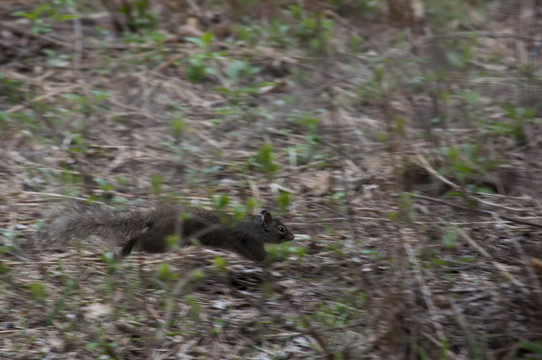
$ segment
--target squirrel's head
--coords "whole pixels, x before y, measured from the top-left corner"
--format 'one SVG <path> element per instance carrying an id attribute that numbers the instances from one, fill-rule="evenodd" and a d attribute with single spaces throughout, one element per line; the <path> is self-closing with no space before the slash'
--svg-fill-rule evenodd
<path id="1" fill-rule="evenodd" d="M 261 226 L 266 234 L 266 242 L 275 243 L 280 243 L 294 240 L 294 234 L 288 230 L 286 226 L 278 219 L 274 219 L 271 214 L 271 213 L 266 210 L 262 210 L 260 214 Z"/>

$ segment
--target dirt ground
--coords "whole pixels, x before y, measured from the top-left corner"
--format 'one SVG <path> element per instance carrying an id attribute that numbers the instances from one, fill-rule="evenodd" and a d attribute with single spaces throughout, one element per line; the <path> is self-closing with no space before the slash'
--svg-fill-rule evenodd
<path id="1" fill-rule="evenodd" d="M 229 1 L 225 2 L 157 1 L 114 1 L 88 2 L 15 0 L 0 2 L 0 359 L 542 359 L 542 147 L 540 101 L 540 6 L 534 1 L 458 1 L 455 8 L 435 1 L 376 1 L 373 9 L 367 2 Z M 120 208 L 145 206 L 145 202 L 174 202 L 230 211 L 267 209 L 284 220 L 297 239 L 281 248 L 286 260 L 263 267 L 228 252 L 194 246 L 160 255 L 135 253 L 123 262 L 111 261 L 107 239 L 82 239 L 62 248 L 35 248 L 34 235 L 51 213 L 74 201 L 94 201 Z"/>

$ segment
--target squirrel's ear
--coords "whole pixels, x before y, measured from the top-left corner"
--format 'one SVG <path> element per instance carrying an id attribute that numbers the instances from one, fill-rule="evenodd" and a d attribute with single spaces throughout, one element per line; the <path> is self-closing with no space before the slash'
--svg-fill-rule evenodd
<path id="1" fill-rule="evenodd" d="M 260 214 L 261 219 L 262 221 L 262 225 L 267 228 L 271 225 L 272 221 L 272 217 L 271 213 L 266 210 L 262 210 Z"/>

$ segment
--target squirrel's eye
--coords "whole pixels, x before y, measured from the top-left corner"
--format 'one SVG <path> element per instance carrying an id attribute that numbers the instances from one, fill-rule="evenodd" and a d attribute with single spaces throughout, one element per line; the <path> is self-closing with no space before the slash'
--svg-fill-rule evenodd
<path id="1" fill-rule="evenodd" d="M 285 228 L 283 226 L 279 226 L 278 229 L 279 233 L 284 233 L 285 232 Z"/>

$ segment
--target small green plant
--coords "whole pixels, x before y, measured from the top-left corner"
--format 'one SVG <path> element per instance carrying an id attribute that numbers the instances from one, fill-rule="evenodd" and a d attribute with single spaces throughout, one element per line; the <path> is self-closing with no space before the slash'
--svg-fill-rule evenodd
<path id="1" fill-rule="evenodd" d="M 72 57 L 68 54 L 58 54 L 57 51 L 50 49 L 43 49 L 42 51 L 46 54 L 47 58 L 47 64 L 53 67 L 61 68 L 65 68 L 71 65 L 70 61 Z"/>
<path id="2" fill-rule="evenodd" d="M 364 38 L 358 35 L 354 34 L 350 39 L 349 43 L 349 47 L 350 51 L 355 52 L 353 53 L 359 52 L 360 47 L 363 43 L 365 40 Z"/>
<path id="3" fill-rule="evenodd" d="M 4 73 L 0 72 L 0 94 L 2 94 L 0 98 L 6 97 L 9 103 L 14 104 L 20 103 L 25 99 L 26 93 L 23 88 L 25 82 L 21 80 L 18 80 L 5 77 Z M 0 118 L 0 122 L 2 121 Z"/>
<path id="4" fill-rule="evenodd" d="M 344 0 L 330 0 L 329 3 L 334 6 L 338 7 L 339 14 L 346 16 L 360 17 L 374 12 L 377 8 L 379 3 L 380 3 L 384 0 L 360 0 L 356 1 Z M 344 7 L 340 5 L 345 5 Z"/>
<path id="5" fill-rule="evenodd" d="M 280 191 L 276 199 L 276 202 L 278 206 L 280 211 L 286 213 L 292 201 L 290 193 L 285 191 Z"/>
<path id="6" fill-rule="evenodd" d="M 195 269 L 197 270 L 193 270 L 191 274 L 192 281 L 197 282 L 201 280 L 205 277 L 205 273 L 201 270 L 199 269 Z"/>
<path id="7" fill-rule="evenodd" d="M 227 321 L 223 319 L 213 319 L 213 327 L 212 332 L 214 335 L 222 333 L 223 329 L 228 325 Z"/>
<path id="8" fill-rule="evenodd" d="M 257 44 L 260 39 L 261 41 L 262 35 L 261 26 L 247 24 L 243 24 L 233 27 L 233 30 L 240 41 L 244 41 L 252 46 Z"/>
<path id="9" fill-rule="evenodd" d="M 119 357 L 115 356 L 115 350 L 119 347 L 119 343 L 115 341 L 103 341 L 97 341 L 88 343 L 84 348 L 88 351 L 99 351 L 99 353 L 103 355 L 97 358 L 101 358 L 100 359 L 105 357 L 108 358 L 116 359 Z"/>
<path id="10" fill-rule="evenodd" d="M 67 7 L 75 7 L 76 4 L 74 0 L 56 0 L 58 1 L 49 2 L 36 6 L 32 12 L 16 11 L 13 15 L 24 17 L 30 20 L 33 24 L 29 31 L 36 34 L 43 33 L 47 33 L 52 31 L 52 26 L 59 22 L 71 19 L 76 19 L 81 17 L 80 15 L 72 14 L 64 14 L 60 12 Z"/>
<path id="11" fill-rule="evenodd" d="M 73 296 L 74 292 L 79 289 L 79 284 L 77 280 L 69 278 L 66 276 L 64 267 L 61 261 L 59 261 L 58 269 L 61 275 L 61 279 L 63 284 L 65 288 L 61 297 L 55 302 L 52 310 L 47 320 L 47 324 L 51 324 L 52 322 L 60 313 L 65 307 L 68 299 Z"/>
<path id="12" fill-rule="evenodd" d="M 479 91 L 467 90 L 456 91 L 456 96 L 463 101 L 463 122 L 467 124 L 473 124 L 482 123 L 485 118 L 485 115 L 483 110 L 482 95 Z"/>
<path id="13" fill-rule="evenodd" d="M 112 274 L 119 269 L 120 265 L 120 262 L 116 258 L 114 253 L 110 252 L 104 252 L 106 253 L 102 253 L 100 257 L 102 261 L 106 264 L 108 272 L 108 274 Z"/>
<path id="14" fill-rule="evenodd" d="M 213 39 L 212 33 L 206 32 L 199 38 L 191 37 L 187 37 L 186 40 L 195 44 L 202 50 L 191 55 L 191 56 L 184 60 L 185 64 L 185 74 L 188 81 L 195 83 L 202 82 L 207 76 L 217 74 L 217 66 L 222 60 L 224 54 L 220 52 L 215 52 L 211 51 L 211 46 Z"/>
<path id="15" fill-rule="evenodd" d="M 114 188 L 106 179 L 100 178 L 93 178 L 94 182 L 99 185 L 100 189 L 105 193 L 111 192 L 110 191 Z"/>
<path id="16" fill-rule="evenodd" d="M 277 18 L 272 18 L 270 21 L 269 27 L 266 27 L 260 23 L 252 24 L 240 25 L 234 28 L 234 30 L 240 40 L 245 42 L 252 46 L 254 46 L 265 41 L 274 47 L 285 48 L 292 46 L 295 46 L 296 40 L 291 35 L 292 26 L 284 22 L 283 19 Z"/>
<path id="17" fill-rule="evenodd" d="M 455 30 L 456 27 L 464 23 L 467 19 L 467 13 L 475 11 L 470 5 L 469 1 L 465 0 L 458 0 L 451 2 L 445 2 L 438 0 L 425 0 L 424 4 L 426 15 L 430 21 L 433 30 L 438 34 L 445 33 L 449 31 Z"/>
<path id="18" fill-rule="evenodd" d="M 467 143 L 454 147 L 441 148 L 440 151 L 444 157 L 447 165 L 440 168 L 439 171 L 443 175 L 452 177 L 458 180 L 460 184 L 476 192 L 487 192 L 492 193 L 491 189 L 476 186 L 475 181 L 476 175 L 480 175 L 486 173 L 502 162 L 498 160 L 487 158 L 479 145 Z"/>
<path id="19" fill-rule="evenodd" d="M 65 194 L 70 194 L 74 192 L 74 188 L 79 186 L 82 185 L 83 181 L 83 176 L 80 174 L 72 171 L 67 168 L 67 165 L 63 165 L 63 169 L 60 175 L 60 179 L 63 184 L 65 185 L 69 185 L 70 186 L 65 186 L 63 190 Z"/>
<path id="20" fill-rule="evenodd" d="M 79 131 L 77 131 L 72 134 L 72 146 L 71 146 L 69 151 L 83 154 L 87 154 L 88 151 L 90 147 L 90 144 L 86 142 L 84 136 L 83 132 Z"/>
<path id="21" fill-rule="evenodd" d="M 274 83 L 265 82 L 254 85 L 250 85 L 239 87 L 216 87 L 214 90 L 220 93 L 224 94 L 229 97 L 230 102 L 229 113 L 237 114 L 238 112 L 230 110 L 232 105 L 237 106 L 246 106 L 248 101 L 251 97 L 260 93 L 263 88 L 270 86 L 274 86 Z"/>
<path id="22" fill-rule="evenodd" d="M 306 253 L 306 247 L 302 246 L 293 246 L 288 243 L 282 243 L 280 244 L 269 244 L 266 248 L 270 259 L 286 259 L 292 255 L 298 257 L 303 257 Z"/>
<path id="23" fill-rule="evenodd" d="M 222 211 L 226 209 L 226 207 L 230 204 L 231 200 L 227 193 L 222 193 L 219 195 L 212 195 L 212 200 L 214 209 L 218 211 Z"/>
<path id="24" fill-rule="evenodd" d="M 227 267 L 226 269 L 227 263 L 227 262 L 225 258 L 220 256 L 217 256 L 213 258 L 213 262 L 215 267 L 218 271 L 222 273 L 226 273 L 227 271 Z"/>
<path id="25" fill-rule="evenodd" d="M 35 301 L 40 302 L 44 302 L 46 298 L 46 293 L 45 288 L 43 284 L 38 282 L 37 282 L 26 284 L 30 292 L 31 296 L 31 298 Z"/>
<path id="26" fill-rule="evenodd" d="M 267 174 L 272 174 L 279 170 L 280 166 L 275 163 L 275 156 L 273 153 L 273 146 L 269 143 L 265 143 L 260 147 L 256 156 L 250 158 L 248 161 L 250 167 L 254 167 Z"/>
<path id="27" fill-rule="evenodd" d="M 387 92 L 384 87 L 384 83 L 385 69 L 381 66 L 377 66 L 373 68 L 372 76 L 362 83 L 359 88 L 358 93 L 360 100 L 364 101 L 371 100 L 381 101 L 385 96 Z"/>
<path id="28" fill-rule="evenodd" d="M 13 126 L 22 127 L 27 127 L 33 132 L 39 135 L 44 128 L 44 125 L 42 121 L 40 121 L 39 116 L 34 110 L 27 110 L 25 111 L 20 111 L 8 114 L 4 112 L 2 118 L 5 119 L 5 123 L 13 124 Z"/>
<path id="29" fill-rule="evenodd" d="M 448 61 L 448 63 L 457 69 L 462 70 L 466 68 L 473 56 L 474 41 L 472 40 L 465 44 L 465 41 L 457 40 L 448 43 L 446 47 L 446 58 Z"/>
<path id="30" fill-rule="evenodd" d="M 108 110 L 106 105 L 106 101 L 113 93 L 113 92 L 94 89 L 90 91 L 90 96 L 85 95 L 71 94 L 66 94 L 62 96 L 71 101 L 75 105 L 72 113 L 77 113 L 90 114 L 96 112 L 103 112 Z"/>
<path id="31" fill-rule="evenodd" d="M 257 207 L 258 203 L 258 202 L 254 197 L 250 197 L 246 199 L 246 213 L 250 213 Z"/>
<path id="32" fill-rule="evenodd" d="M 542 359 L 542 342 L 538 341 L 531 342 L 529 341 L 523 341 L 518 345 L 524 350 L 536 355 L 536 357 L 522 357 L 517 359 L 519 359 L 523 360 L 532 359 Z"/>
<path id="33" fill-rule="evenodd" d="M 146 49 L 144 48 L 150 44 L 157 49 L 163 48 L 164 42 L 168 39 L 167 35 L 161 32 L 155 31 L 149 31 L 143 34 L 131 32 L 125 32 L 122 37 L 122 42 L 126 44 L 130 44 L 143 45 L 139 50 Z M 158 52 L 147 56 L 139 57 L 128 58 L 124 61 L 126 65 L 137 64 L 146 64 L 153 63 L 157 64 L 162 61 L 163 61 L 164 57 L 163 53 Z"/>
<path id="34" fill-rule="evenodd" d="M 534 123 L 540 121 L 536 119 L 535 120 L 536 110 L 532 108 L 528 108 L 509 106 L 506 109 L 507 116 L 511 121 L 507 122 L 502 120 L 489 122 L 488 127 L 490 131 L 499 134 L 513 137 L 517 146 L 522 146 L 526 145 L 527 139 L 526 140 L 525 127 L 526 123 L 530 122 Z"/>
<path id="35" fill-rule="evenodd" d="M 244 60 L 234 60 L 226 69 L 226 73 L 228 80 L 232 83 L 238 82 L 240 78 L 244 77 L 248 77 L 248 78 L 252 77 L 257 74 L 261 71 L 261 67 L 251 65 L 251 64 Z"/>
<path id="36" fill-rule="evenodd" d="M 269 41 L 272 44 L 279 47 L 284 47 L 284 48 L 295 45 L 295 40 L 290 34 L 292 26 L 285 23 L 278 18 L 273 18 L 270 24 L 270 28 L 267 30 Z"/>
<path id="37" fill-rule="evenodd" d="M 233 206 L 233 214 L 236 220 L 240 221 L 242 219 L 248 214 L 251 214 L 257 206 L 257 200 L 251 197 L 249 197 L 246 201 L 245 205 L 236 203 Z"/>
<path id="38" fill-rule="evenodd" d="M 180 247 L 179 243 L 180 245 L 179 236 L 177 235 L 170 235 L 165 238 L 166 242 L 167 248 L 173 251 L 175 251 L 179 249 Z"/>
<path id="39" fill-rule="evenodd" d="M 72 105 L 70 109 L 63 107 L 52 111 L 52 113 L 57 119 L 57 125 L 60 126 L 64 123 L 69 122 L 73 116 L 82 116 L 80 123 L 76 123 L 78 127 L 72 134 L 73 145 L 69 150 L 78 153 L 87 154 L 90 144 L 87 143 L 85 137 L 93 117 L 98 112 L 103 112 L 107 111 L 106 101 L 112 94 L 111 92 L 98 90 L 91 90 L 89 96 L 76 94 L 67 94 L 63 95 L 64 99 L 68 100 L 68 106 Z"/>
<path id="40" fill-rule="evenodd" d="M 442 235 L 442 242 L 445 247 L 449 249 L 452 249 L 456 247 L 456 237 L 457 239 L 456 233 L 457 229 L 454 227 L 447 226 L 444 230 L 444 231 Z"/>
<path id="41" fill-rule="evenodd" d="M 184 129 L 185 129 L 186 125 L 184 114 L 178 114 L 174 116 L 172 116 L 170 124 L 173 134 L 174 135 L 176 139 L 180 139 Z"/>
<path id="42" fill-rule="evenodd" d="M 0 276 L 3 275 L 7 274 L 11 269 L 9 265 L 3 261 L 0 261 Z"/>
<path id="43" fill-rule="evenodd" d="M 301 165 L 307 164 L 315 160 L 320 160 L 324 159 L 325 155 L 318 152 L 318 150 L 323 138 L 319 131 L 319 125 L 322 119 L 317 114 L 322 110 L 318 110 L 315 112 L 295 112 L 288 116 L 288 120 L 297 123 L 305 128 L 305 143 L 299 143 L 286 150 L 289 152 L 295 151 L 296 164 Z"/>
<path id="44" fill-rule="evenodd" d="M 151 177 L 151 185 L 152 191 L 154 195 L 160 195 L 162 191 L 162 187 L 164 178 L 162 174 L 153 174 Z"/>
<path id="45" fill-rule="evenodd" d="M 193 83 L 198 83 L 203 81 L 208 75 L 212 75 L 217 73 L 216 69 L 209 61 L 209 55 L 202 53 L 193 54 L 190 58 L 189 57 L 186 61 L 185 73 L 187 80 Z"/>
<path id="46" fill-rule="evenodd" d="M 158 279 L 165 282 L 169 282 L 178 280 L 179 276 L 173 270 L 169 264 L 165 263 L 161 264 L 157 267 L 156 272 Z"/>
<path id="47" fill-rule="evenodd" d="M 310 316 L 311 319 L 317 321 L 325 327 L 341 327 L 346 325 L 354 318 L 358 317 L 359 315 L 356 309 L 352 307 L 345 300 L 345 303 L 338 301 L 327 303 L 322 302 L 318 304 L 318 311 L 314 314 Z"/>
<path id="48" fill-rule="evenodd" d="M 289 5 L 287 12 L 292 16 L 295 21 L 291 30 L 295 38 L 297 38 L 299 45 L 306 48 L 315 53 L 321 54 L 327 52 L 329 49 L 334 24 L 333 20 L 325 18 L 324 13 L 316 13 L 305 11 L 300 5 Z"/>
<path id="49" fill-rule="evenodd" d="M 335 25 L 333 20 L 325 17 L 324 13 L 319 13 L 307 11 L 300 5 L 289 5 L 284 13 L 289 14 L 289 20 L 282 17 L 275 17 L 271 19 L 268 28 L 259 23 L 238 26 L 234 29 L 240 40 L 247 42 L 251 45 L 255 45 L 267 42 L 274 47 L 286 48 L 294 46 L 298 46 L 315 54 L 322 54 L 328 52 L 331 46 L 332 31 Z"/>
<path id="50" fill-rule="evenodd" d="M 7 252 L 12 251 L 14 251 L 19 245 L 20 239 L 20 235 L 21 235 L 19 231 L 15 230 L 12 231 L 5 228 L 0 228 L 0 235 L 6 240 L 2 242 L 4 243 L 0 247 L 0 255 Z"/>
<path id="51" fill-rule="evenodd" d="M 4 111 L 0 111 L 0 130 L 7 130 L 8 128 L 8 124 L 10 121 L 10 117 L 8 113 Z"/>
<path id="52" fill-rule="evenodd" d="M 315 145 L 321 142 L 322 136 L 319 134 L 318 127 L 322 119 L 313 113 L 303 112 L 297 112 L 290 115 L 288 119 L 296 123 L 301 125 L 307 129 L 306 139 L 309 144 Z M 319 110 L 315 113 L 323 112 L 323 110 Z"/>
<path id="53" fill-rule="evenodd" d="M 121 6 L 118 8 L 118 12 L 123 15 L 127 29 L 133 33 L 136 33 L 141 30 L 145 30 L 147 31 L 155 29 L 158 24 L 158 15 L 151 11 L 150 6 L 150 2 L 147 0 L 136 0 L 131 2 L 123 1 Z"/>
<path id="54" fill-rule="evenodd" d="M 186 295 L 185 299 L 190 308 L 189 309 L 188 314 L 192 321 L 199 321 L 200 319 L 201 308 L 197 301 L 195 297 L 191 295 Z"/>
<path id="55" fill-rule="evenodd" d="M 400 197 L 397 203 L 400 209 L 400 213 L 394 212 L 389 213 L 390 220 L 396 222 L 401 219 L 406 221 L 410 223 L 415 222 L 417 218 L 416 213 L 413 206 L 414 204 L 414 199 L 411 193 L 404 192 L 399 194 Z M 403 216 L 400 219 L 399 216 Z"/>

